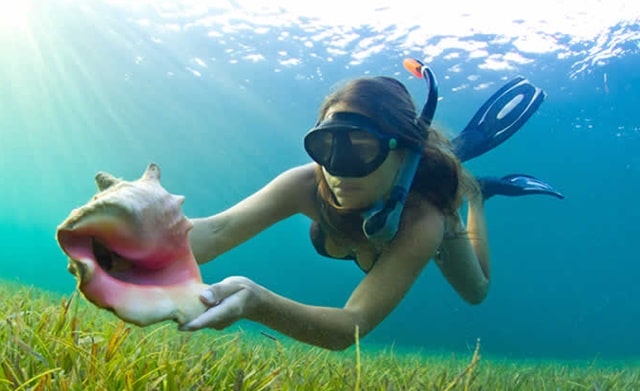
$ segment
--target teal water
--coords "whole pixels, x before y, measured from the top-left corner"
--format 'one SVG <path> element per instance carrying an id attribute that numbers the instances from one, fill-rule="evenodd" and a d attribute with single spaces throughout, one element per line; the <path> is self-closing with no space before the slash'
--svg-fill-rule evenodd
<path id="1" fill-rule="evenodd" d="M 479 176 L 524 172 L 547 180 L 567 196 L 564 200 L 541 197 L 492 199 L 487 206 L 493 265 L 492 285 L 488 299 L 480 306 L 465 305 L 431 264 L 399 307 L 363 343 L 445 352 L 466 351 L 481 337 L 483 351 L 493 356 L 532 359 L 615 359 L 638 358 L 640 339 L 636 325 L 640 320 L 640 267 L 637 260 L 640 182 L 640 12 L 626 9 L 592 35 L 552 29 L 558 11 L 538 26 L 536 18 L 463 32 L 422 28 L 435 18 L 426 14 L 420 23 L 410 11 L 403 26 L 387 20 L 386 15 L 404 18 L 391 3 L 369 10 L 371 19 L 337 13 L 334 20 L 298 12 L 239 3 L 211 6 L 193 4 L 140 2 L 134 7 L 120 2 L 35 0 L 15 10 L 0 9 L 0 232 L 0 277 L 62 293 L 72 292 L 76 284 L 54 239 L 55 228 L 71 210 L 87 201 L 95 191 L 93 176 L 102 170 L 127 179 L 136 179 L 151 160 L 162 166 L 162 183 L 170 192 L 186 195 L 185 213 L 191 217 L 215 214 L 255 191 L 283 170 L 309 161 L 302 147 L 302 135 L 314 124 L 318 104 L 337 82 L 365 75 L 394 75 L 406 83 L 418 104 L 424 99 L 423 83 L 410 78 L 400 63 L 406 55 L 427 60 L 438 76 L 441 96 L 435 122 L 455 134 L 490 94 L 511 77 L 521 74 L 546 91 L 549 97 L 525 127 L 502 147 L 467 164 Z M 309 220 L 294 216 L 202 268 L 206 282 L 215 282 L 229 275 L 244 275 L 283 295 L 310 304 L 341 306 L 362 275 L 353 263 L 328 260 L 315 254 L 308 238 Z M 476 20 L 460 11 L 445 26 L 472 25 Z M 575 14 L 565 10 L 568 24 L 580 15 L 601 14 L 587 8 Z"/>

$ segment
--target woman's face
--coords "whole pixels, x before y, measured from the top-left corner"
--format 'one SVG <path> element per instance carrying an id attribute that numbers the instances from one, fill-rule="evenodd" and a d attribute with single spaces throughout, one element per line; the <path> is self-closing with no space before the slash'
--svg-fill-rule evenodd
<path id="1" fill-rule="evenodd" d="M 364 177 L 341 177 L 331 175 L 324 167 L 322 168 L 324 177 L 338 204 L 347 209 L 362 209 L 370 206 L 385 196 L 390 192 L 403 160 L 403 152 L 398 150 L 391 150 L 382 164 L 374 171 L 370 174 Z M 330 108 L 324 117 L 328 117 L 335 112 L 354 112 L 358 113 L 358 111 L 344 103 L 340 102 Z"/>

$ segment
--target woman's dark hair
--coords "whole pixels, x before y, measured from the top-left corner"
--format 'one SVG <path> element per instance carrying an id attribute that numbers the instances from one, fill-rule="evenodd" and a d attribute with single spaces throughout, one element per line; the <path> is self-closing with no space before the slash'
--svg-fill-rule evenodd
<path id="1" fill-rule="evenodd" d="M 461 203 L 461 194 L 472 189 L 477 192 L 477 183 L 473 178 L 461 165 L 459 159 L 453 154 L 449 140 L 439 131 L 420 120 L 416 121 L 417 113 L 413 100 L 405 86 L 397 80 L 389 77 L 367 77 L 352 80 L 328 96 L 321 105 L 319 113 L 319 122 L 323 120 L 330 108 L 339 103 L 343 103 L 374 120 L 384 133 L 408 140 L 421 143 L 426 140 L 423 150 L 423 155 L 411 187 L 407 203 L 417 202 L 421 199 L 426 199 L 445 214 L 455 214 Z M 328 229 L 330 234 L 336 239 L 342 238 L 357 241 L 365 240 L 362 232 L 360 211 L 346 210 L 338 205 L 324 178 L 320 165 L 316 169 L 316 176 L 318 184 L 318 196 L 321 208 L 322 224 Z"/>

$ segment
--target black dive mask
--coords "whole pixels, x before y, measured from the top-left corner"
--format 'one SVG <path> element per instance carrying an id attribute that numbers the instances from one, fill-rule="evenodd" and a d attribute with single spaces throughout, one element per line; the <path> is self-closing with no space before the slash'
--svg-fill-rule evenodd
<path id="1" fill-rule="evenodd" d="M 353 112 L 336 112 L 307 133 L 304 139 L 304 145 L 307 152 L 313 160 L 326 169 L 331 175 L 341 177 L 364 177 L 376 170 L 387 158 L 389 151 L 400 147 L 415 148 L 414 143 L 383 133 L 372 119 L 364 115 Z"/>

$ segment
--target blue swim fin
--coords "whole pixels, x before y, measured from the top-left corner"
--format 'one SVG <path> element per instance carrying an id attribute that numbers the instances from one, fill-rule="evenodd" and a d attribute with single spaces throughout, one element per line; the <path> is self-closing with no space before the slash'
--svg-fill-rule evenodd
<path id="1" fill-rule="evenodd" d="M 564 195 L 555 190 L 548 184 L 543 181 L 531 176 L 523 174 L 511 174 L 501 178 L 495 177 L 478 177 L 477 179 L 480 185 L 484 201 L 495 195 L 515 196 L 519 196 L 535 194 L 544 194 L 553 196 L 561 199 L 565 199 Z"/>
<path id="2" fill-rule="evenodd" d="M 483 154 L 501 144 L 514 134 L 535 112 L 546 97 L 546 93 L 541 89 L 533 85 L 523 77 L 518 76 L 496 92 L 483 104 L 460 134 L 452 140 L 453 150 L 457 157 L 463 162 Z"/>

